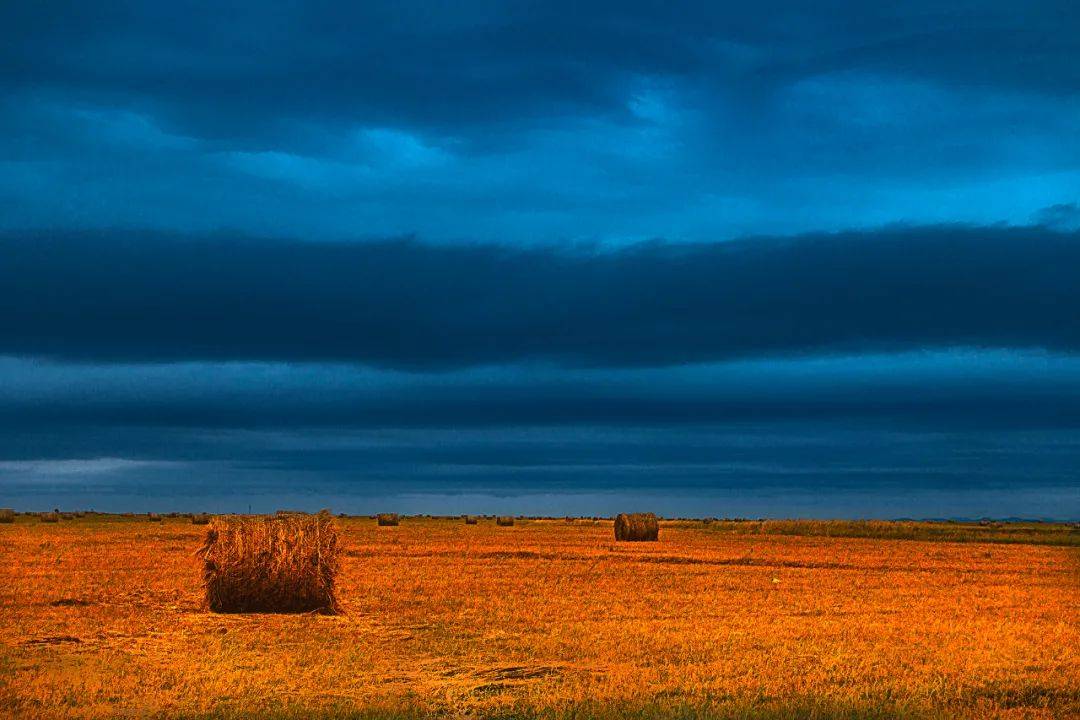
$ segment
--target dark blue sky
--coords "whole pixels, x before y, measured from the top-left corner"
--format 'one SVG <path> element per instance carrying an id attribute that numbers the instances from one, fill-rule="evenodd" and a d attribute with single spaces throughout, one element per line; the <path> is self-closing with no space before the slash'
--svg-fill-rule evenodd
<path id="1" fill-rule="evenodd" d="M 122 3 L 8 2 L 0 5 L 0 502 L 23 506 L 264 508 L 332 503 L 345 510 L 613 512 L 635 504 L 681 514 L 936 516 L 985 514 L 1080 517 L 1080 7 L 1061 2 L 578 3 Z"/>

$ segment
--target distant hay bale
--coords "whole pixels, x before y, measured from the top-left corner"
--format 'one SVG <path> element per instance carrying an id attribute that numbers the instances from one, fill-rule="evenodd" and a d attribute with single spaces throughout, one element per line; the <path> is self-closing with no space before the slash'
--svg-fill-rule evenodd
<path id="1" fill-rule="evenodd" d="M 41 522 L 46 523 L 58 523 L 60 519 L 59 513 L 54 512 L 44 512 L 39 514 L 39 518 Z"/>
<path id="2" fill-rule="evenodd" d="M 211 517 L 209 514 L 201 513 L 199 514 L 193 514 L 190 519 L 192 524 L 199 525 L 206 525 L 210 523 Z"/>
<path id="3" fill-rule="evenodd" d="M 464 519 L 465 524 L 470 525 L 476 525 L 478 521 L 476 517 L 466 515 Z"/>
<path id="4" fill-rule="evenodd" d="M 0 523 L 14 523 L 16 514 L 14 510 L 9 508 L 0 508 Z"/>
<path id="5" fill-rule="evenodd" d="M 339 570 L 340 545 L 337 530 L 330 515 L 322 513 L 317 515 L 300 515 L 281 517 L 247 517 L 215 518 L 207 532 L 200 554 L 204 564 L 203 579 L 208 607 L 215 612 L 318 612 L 331 615 L 340 611 L 335 592 L 335 580 Z"/>
<path id="6" fill-rule="evenodd" d="M 659 526 L 657 516 L 652 513 L 621 513 L 616 517 L 614 525 L 615 539 L 619 541 L 658 541 Z"/>
<path id="7" fill-rule="evenodd" d="M 514 526 L 514 518 L 509 516 L 498 516 L 496 519 L 497 526 Z"/>
<path id="8" fill-rule="evenodd" d="M 162 522 L 162 518 L 159 514 L 150 512 L 152 513 L 147 513 L 147 520 L 150 522 Z"/>
<path id="9" fill-rule="evenodd" d="M 382 513 L 377 515 L 377 526 L 395 526 L 399 525 L 400 519 L 399 515 L 395 513 Z"/>

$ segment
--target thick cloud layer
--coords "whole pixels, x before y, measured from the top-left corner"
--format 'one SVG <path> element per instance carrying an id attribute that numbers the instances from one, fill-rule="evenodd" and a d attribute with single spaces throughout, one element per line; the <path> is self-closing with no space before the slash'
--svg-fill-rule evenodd
<path id="1" fill-rule="evenodd" d="M 569 366 L 654 366 L 749 357 L 955 347 L 1036 348 L 1073 353 L 1080 348 L 1080 330 L 1074 316 L 1080 304 L 1080 235 L 1041 228 L 976 228 L 944 226 L 695 245 L 652 243 L 615 251 L 524 250 L 490 245 L 436 246 L 406 240 L 358 244 L 291 242 L 219 237 L 194 239 L 135 233 L 5 235 L 0 242 L 0 301 L 9 310 L 0 316 L 0 353 L 86 360 L 251 360 L 342 361 L 398 369 L 434 369 L 541 360 Z"/>
<path id="2" fill-rule="evenodd" d="M 249 2 L 205 3 L 202 8 L 138 2 L 103 5 L 74 2 L 9 3 L 3 9 L 5 86 L 53 88 L 159 113 L 186 135 L 250 139 L 281 130 L 282 124 L 311 118 L 331 122 L 433 127 L 447 134 L 482 134 L 482 127 L 525 120 L 554 119 L 568 112 L 626 114 L 625 87 L 637 77 L 670 77 L 706 83 L 746 102 L 805 77 L 857 70 L 963 86 L 979 85 L 1053 95 L 1074 93 L 1080 82 L 1077 5 L 1065 0 L 1033 2 L 910 2 L 899 5 L 832 0 L 810 9 L 805 2 L 783 1 L 736 5 L 707 3 L 674 11 L 665 3 L 465 3 L 297 3 L 270 9 Z"/>
<path id="3" fill-rule="evenodd" d="M 582 3 L 294 3 L 10 2 L 0 4 L 0 227 L 152 227 L 183 232 L 238 228 L 248 233 L 330 238 L 411 234 L 442 240 L 547 241 L 590 239 L 624 242 L 659 236 L 693 240 L 877 226 L 888 222 L 1026 222 L 1043 209 L 1075 202 L 1080 179 L 1080 42 L 1080 6 L 1070 0 L 882 3 L 834 0 L 826 2 L 703 3 L 675 8 L 659 2 Z"/>
<path id="4" fill-rule="evenodd" d="M 1072 0 L 951 0 L 718 3 L 416 2 L 182 3 L 0 2 L 0 506 L 92 505 L 161 510 L 166 495 L 224 510 L 242 510 L 262 491 L 266 503 L 318 507 L 357 491 L 380 509 L 392 487 L 402 510 L 611 512 L 632 499 L 664 512 L 851 515 L 1013 513 L 1077 517 L 1076 475 L 1080 402 L 1077 268 L 1080 264 L 1080 5 Z"/>

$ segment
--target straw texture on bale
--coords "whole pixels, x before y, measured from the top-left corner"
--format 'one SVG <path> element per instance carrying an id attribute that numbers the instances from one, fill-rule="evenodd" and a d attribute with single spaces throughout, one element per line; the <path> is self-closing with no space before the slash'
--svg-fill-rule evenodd
<path id="1" fill-rule="evenodd" d="M 514 518 L 507 516 L 500 516 L 496 518 L 496 524 L 499 526 L 514 526 Z"/>
<path id="2" fill-rule="evenodd" d="M 341 609 L 335 594 L 335 582 L 339 569 L 340 544 L 336 527 L 328 514 L 299 516 L 215 518 L 208 530 L 200 554 L 203 561 L 203 579 L 208 607 L 214 612 L 317 612 L 332 615 Z"/>
<path id="3" fill-rule="evenodd" d="M 0 523 L 13 523 L 15 519 L 15 510 L 8 508 L 0 508 Z"/>
<path id="4" fill-rule="evenodd" d="M 377 522 L 378 526 L 395 526 L 399 525 L 399 516 L 395 513 L 382 513 L 377 516 Z"/>
<path id="5" fill-rule="evenodd" d="M 206 514 L 195 514 L 191 516 L 191 523 L 197 525 L 208 525 L 211 519 L 210 515 Z"/>
<path id="6" fill-rule="evenodd" d="M 621 513 L 616 518 L 614 524 L 615 540 L 620 541 L 654 541 L 658 540 L 659 524 L 656 515 L 652 513 Z"/>
<path id="7" fill-rule="evenodd" d="M 40 521 L 46 523 L 55 523 L 59 522 L 60 517 L 58 513 L 52 512 L 44 512 L 39 515 Z"/>

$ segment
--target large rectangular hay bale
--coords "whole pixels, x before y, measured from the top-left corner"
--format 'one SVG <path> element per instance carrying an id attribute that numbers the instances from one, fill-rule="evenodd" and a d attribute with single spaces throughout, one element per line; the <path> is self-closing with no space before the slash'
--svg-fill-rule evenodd
<path id="1" fill-rule="evenodd" d="M 59 513 L 53 512 L 44 512 L 39 514 L 40 521 L 44 523 L 58 523 L 60 519 Z"/>
<path id="2" fill-rule="evenodd" d="M 509 516 L 498 516 L 496 519 L 497 526 L 514 526 L 514 518 Z"/>
<path id="3" fill-rule="evenodd" d="M 14 523 L 15 519 L 15 510 L 8 508 L 0 508 L 0 523 Z"/>
<path id="4" fill-rule="evenodd" d="M 395 513 L 382 513 L 377 515 L 377 526 L 397 526 L 400 520 L 399 515 Z"/>
<path id="5" fill-rule="evenodd" d="M 614 523 L 615 541 L 658 541 L 659 524 L 657 516 L 652 513 L 621 513 L 616 518 Z"/>
<path id="6" fill-rule="evenodd" d="M 335 594 L 335 582 L 339 569 L 340 544 L 337 530 L 329 514 L 277 517 L 245 517 L 215 518 L 208 530 L 200 554 L 204 562 L 203 577 L 208 606 L 214 612 L 316 612 L 332 614 L 341 610 Z"/>

